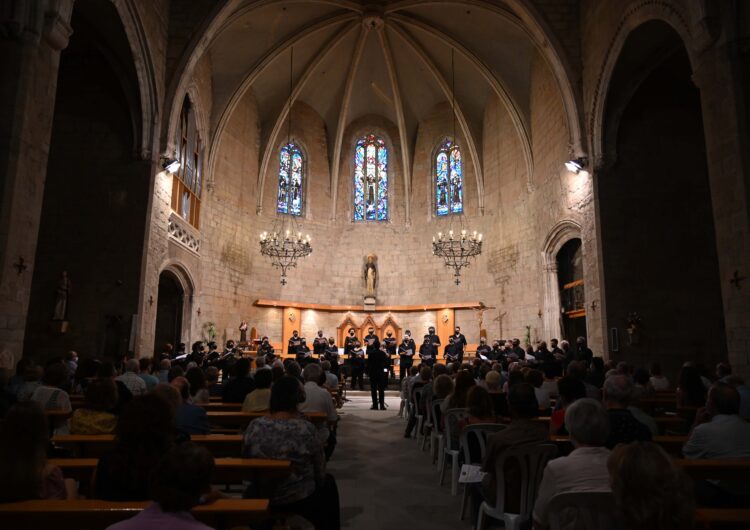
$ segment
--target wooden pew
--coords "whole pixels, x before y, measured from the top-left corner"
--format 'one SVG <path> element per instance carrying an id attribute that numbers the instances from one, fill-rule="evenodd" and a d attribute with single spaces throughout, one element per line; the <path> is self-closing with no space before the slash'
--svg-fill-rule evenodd
<path id="1" fill-rule="evenodd" d="M 702 528 L 714 528 L 732 524 L 735 528 L 741 526 L 746 528 L 750 526 L 750 509 L 727 509 L 697 508 L 695 520 Z"/>
<path id="2" fill-rule="evenodd" d="M 240 483 L 244 480 L 249 480 L 257 483 L 274 474 L 287 473 L 291 470 L 291 462 L 287 460 L 255 459 L 251 458 L 215 458 L 214 462 L 215 466 L 212 478 L 212 482 L 216 484 L 233 484 Z M 69 459 L 49 459 L 50 464 L 57 466 L 61 469 L 64 477 L 76 479 L 84 486 L 89 486 L 93 483 L 94 475 L 98 462 L 97 458 L 71 458 Z"/>
<path id="3" fill-rule="evenodd" d="M 98 457 L 112 450 L 114 446 L 114 435 L 59 435 L 52 438 L 53 444 L 72 450 L 75 456 L 80 458 L 91 457 Z M 208 435 L 191 435 L 191 442 L 204 446 L 216 457 L 240 456 L 243 434 L 210 434 Z"/>
<path id="4" fill-rule="evenodd" d="M 746 481 L 750 474 L 750 459 L 675 459 L 676 465 L 683 470 L 694 479 L 731 480 L 739 480 Z"/>
<path id="5" fill-rule="evenodd" d="M 655 437 L 651 440 L 661 446 L 668 454 L 676 456 L 681 456 L 681 450 L 683 446 L 688 440 L 688 436 L 660 435 Z M 569 450 L 572 449 L 569 436 L 553 436 L 549 439 L 556 444 L 567 445 Z"/>
<path id="6" fill-rule="evenodd" d="M 90 530 L 102 529 L 117 522 L 132 518 L 151 503 L 145 502 L 113 502 L 97 500 L 34 500 L 12 503 L 0 504 L 0 519 L 4 530 L 36 528 L 44 529 L 51 528 L 58 530 L 79 530 L 83 528 Z M 214 528 L 229 528 L 233 526 L 246 526 L 249 522 L 263 520 L 268 516 L 269 501 L 264 499 L 220 499 L 211 504 L 198 506 L 192 510 L 192 514 L 200 521 Z"/>

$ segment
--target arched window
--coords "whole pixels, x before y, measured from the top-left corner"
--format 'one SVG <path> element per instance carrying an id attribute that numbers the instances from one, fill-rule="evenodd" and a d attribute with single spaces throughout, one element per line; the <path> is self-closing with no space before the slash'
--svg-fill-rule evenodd
<path id="1" fill-rule="evenodd" d="M 281 148 L 279 162 L 279 177 L 277 199 L 277 212 L 297 216 L 302 215 L 303 203 L 304 159 L 301 149 L 293 143 L 289 143 Z"/>
<path id="2" fill-rule="evenodd" d="M 436 215 L 441 216 L 451 214 L 460 214 L 463 210 L 463 177 L 461 153 L 459 147 L 450 140 L 446 140 L 437 151 L 435 162 L 435 199 Z"/>
<path id="3" fill-rule="evenodd" d="M 384 141 L 371 133 L 358 141 L 355 151 L 354 198 L 354 221 L 388 221 L 388 153 Z"/>
<path id="4" fill-rule="evenodd" d="M 196 228 L 199 226 L 200 202 L 202 187 L 202 178 L 203 148 L 201 139 L 197 129 L 195 111 L 187 96 L 184 101 L 180 117 L 180 123 L 177 141 L 177 160 L 181 163 L 173 181 L 171 207 L 174 211 Z"/>

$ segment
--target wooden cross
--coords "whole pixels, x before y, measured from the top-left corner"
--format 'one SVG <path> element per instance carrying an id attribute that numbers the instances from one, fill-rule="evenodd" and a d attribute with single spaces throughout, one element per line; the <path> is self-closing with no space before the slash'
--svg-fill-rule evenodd
<path id="1" fill-rule="evenodd" d="M 18 262 L 14 264 L 13 263 L 13 267 L 17 270 L 18 275 L 20 275 L 28 268 L 23 257 L 19 257 Z"/>
<path id="2" fill-rule="evenodd" d="M 734 285 L 738 290 L 741 288 L 741 282 L 745 280 L 746 278 L 742 276 L 739 275 L 739 271 L 735 270 L 731 279 L 730 280 L 730 284 Z"/>
<path id="3" fill-rule="evenodd" d="M 507 312 L 500 313 L 499 311 L 497 318 L 493 319 L 493 320 L 498 322 L 499 330 L 499 334 L 498 339 L 503 339 L 503 328 L 502 323 L 504 318 L 507 314 Z"/>

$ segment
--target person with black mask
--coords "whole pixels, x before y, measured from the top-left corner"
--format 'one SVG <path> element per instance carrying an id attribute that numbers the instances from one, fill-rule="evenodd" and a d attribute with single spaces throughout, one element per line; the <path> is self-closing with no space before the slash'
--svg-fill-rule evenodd
<path id="1" fill-rule="evenodd" d="M 258 354 L 260 356 L 264 356 L 266 360 L 266 363 L 270 365 L 276 358 L 275 351 L 272 345 L 271 345 L 267 336 L 264 336 L 259 347 Z"/>
<path id="2" fill-rule="evenodd" d="M 390 377 L 395 378 L 395 375 L 393 365 L 393 360 L 397 353 L 397 341 L 395 337 L 393 337 L 393 332 L 389 330 L 386 333 L 386 337 L 382 340 L 385 347 L 385 350 L 388 356 L 388 370 Z"/>
<path id="3" fill-rule="evenodd" d="M 339 374 L 339 354 L 338 347 L 336 346 L 334 337 L 328 337 L 327 344 L 323 354 L 323 359 L 329 361 L 331 366 L 330 371 L 333 374 L 338 378 Z"/>
<path id="4" fill-rule="evenodd" d="M 429 334 L 424 336 L 424 341 L 422 345 L 420 345 L 419 354 L 422 364 L 431 368 L 434 364 L 437 356 L 437 347 L 434 345 L 433 340 Z"/>
<path id="5" fill-rule="evenodd" d="M 460 326 L 455 326 L 453 338 L 455 355 L 457 355 L 459 364 L 463 361 L 464 350 L 467 344 L 467 341 L 465 337 L 461 332 Z"/>
<path id="6" fill-rule="evenodd" d="M 494 360 L 492 357 L 492 348 L 488 345 L 485 337 L 481 337 L 479 346 L 477 348 L 476 353 L 476 357 L 480 358 L 483 356 L 488 360 Z"/>
<path id="7" fill-rule="evenodd" d="M 435 332 L 435 327 L 431 325 L 428 329 L 428 334 L 425 336 L 430 338 L 429 339 L 432 345 L 435 346 L 436 353 L 438 349 L 441 344 L 441 342 L 440 338 Z"/>
<path id="8" fill-rule="evenodd" d="M 323 335 L 323 331 L 318 329 L 317 335 L 314 339 L 313 344 L 313 352 L 316 359 L 320 360 L 323 358 L 328 343 L 327 339 Z"/>
<path id="9" fill-rule="evenodd" d="M 385 410 L 384 391 L 387 384 L 387 373 L 389 362 L 388 356 L 384 343 L 382 347 L 377 349 L 373 348 L 368 344 L 367 353 L 367 372 L 370 382 L 372 402 L 371 410 L 377 410 L 379 405 L 380 410 Z"/>
<path id="10" fill-rule="evenodd" d="M 355 340 L 352 344 L 352 348 L 349 352 L 349 357 L 350 361 L 352 378 L 351 383 L 351 388 L 353 391 L 358 384 L 360 390 L 364 389 L 363 380 L 364 382 L 365 357 L 365 353 L 359 341 Z"/>
<path id="11" fill-rule="evenodd" d="M 416 346 L 414 341 L 411 337 L 411 332 L 407 329 L 401 343 L 398 348 L 399 358 L 399 364 L 400 368 L 399 373 L 400 380 L 401 380 L 408 375 L 409 370 L 413 364 L 413 358 L 416 351 Z"/>

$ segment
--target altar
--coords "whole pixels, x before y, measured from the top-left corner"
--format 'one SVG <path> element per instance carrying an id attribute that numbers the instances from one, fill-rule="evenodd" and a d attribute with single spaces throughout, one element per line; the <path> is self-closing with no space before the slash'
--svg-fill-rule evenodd
<path id="1" fill-rule="evenodd" d="M 259 299 L 254 302 L 255 307 L 281 310 L 278 317 L 282 319 L 280 343 L 275 341 L 279 339 L 271 336 L 271 340 L 278 353 L 287 354 L 286 347 L 295 329 L 310 343 L 319 328 L 327 338 L 335 334 L 337 346 L 343 347 L 344 338 L 352 328 L 360 339 L 367 334 L 367 329 L 372 327 L 380 338 L 384 337 L 389 330 L 400 343 L 405 329 L 409 329 L 417 345 L 421 344 L 423 335 L 427 333 L 428 327 L 434 326 L 443 346 L 447 343 L 455 328 L 457 312 L 481 310 L 486 307 L 484 303 L 477 301 L 440 304 L 410 305 L 384 305 L 366 309 L 361 305 L 333 305 L 263 299 Z M 467 345 L 466 351 L 472 351 L 477 347 L 476 343 Z"/>

